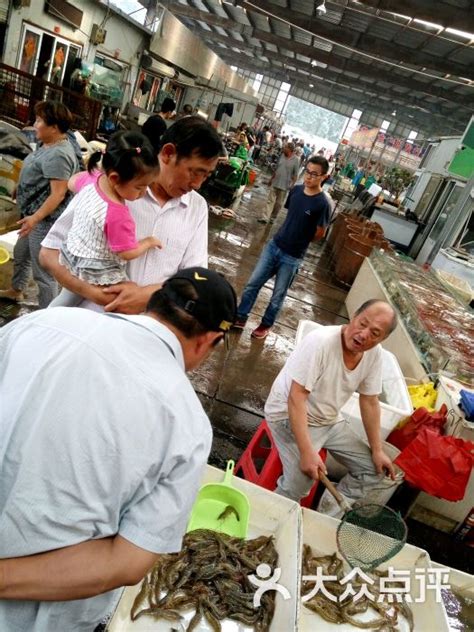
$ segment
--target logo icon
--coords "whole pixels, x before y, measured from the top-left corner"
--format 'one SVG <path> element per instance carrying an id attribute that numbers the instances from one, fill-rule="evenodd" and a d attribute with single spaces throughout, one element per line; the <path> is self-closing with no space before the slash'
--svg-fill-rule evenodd
<path id="1" fill-rule="evenodd" d="M 281 568 L 276 568 L 271 576 L 272 569 L 268 564 L 262 563 L 256 569 L 257 576 L 253 575 L 248 576 L 249 582 L 258 588 L 254 595 L 253 602 L 254 609 L 255 608 L 260 606 L 261 597 L 266 591 L 274 590 L 278 592 L 282 595 L 284 600 L 292 598 L 287 588 L 277 583 L 281 576 Z"/>

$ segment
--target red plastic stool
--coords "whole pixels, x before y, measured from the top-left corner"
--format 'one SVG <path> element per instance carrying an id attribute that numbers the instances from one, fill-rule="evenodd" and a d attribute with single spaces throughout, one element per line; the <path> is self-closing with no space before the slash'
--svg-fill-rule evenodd
<path id="1" fill-rule="evenodd" d="M 265 419 L 263 420 L 248 445 L 238 462 L 235 468 L 235 475 L 271 491 L 276 488 L 278 479 L 281 475 L 283 470 L 281 461 L 269 427 Z M 318 487 L 318 481 L 316 481 L 307 496 L 300 501 L 301 506 L 311 508 L 316 491 Z M 318 453 L 325 463 L 327 453 L 324 448 Z"/>

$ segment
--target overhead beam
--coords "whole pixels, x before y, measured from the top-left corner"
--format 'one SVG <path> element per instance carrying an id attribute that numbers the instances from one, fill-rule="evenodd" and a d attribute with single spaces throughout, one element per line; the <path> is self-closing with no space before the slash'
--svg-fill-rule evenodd
<path id="1" fill-rule="evenodd" d="M 448 124 L 457 124 L 462 128 L 465 123 L 458 123 L 442 117 L 430 115 L 408 109 L 402 105 L 396 105 L 389 99 L 373 99 L 365 91 L 358 91 L 353 88 L 340 85 L 322 83 L 314 79 L 315 85 L 314 94 L 337 100 L 343 105 L 348 105 L 373 112 L 383 111 L 385 116 L 389 118 L 393 108 L 397 110 L 397 118 L 409 126 L 417 126 L 425 129 L 433 124 L 433 121 L 439 121 L 440 126 L 446 129 Z M 278 80 L 287 80 L 291 82 L 292 88 L 296 86 L 308 92 L 312 92 L 307 83 L 308 79 L 290 70 L 284 70 L 286 76 L 282 78 L 282 68 L 265 66 L 265 74 Z M 264 66 L 256 59 L 248 58 L 239 66 L 259 74 L 264 71 Z M 235 55 L 229 54 L 221 56 L 226 63 L 236 63 Z"/>
<path id="2" fill-rule="evenodd" d="M 462 121 L 436 114 L 424 114 L 416 110 L 409 109 L 403 104 L 394 104 L 393 100 L 379 98 L 375 100 L 368 95 L 366 91 L 359 91 L 352 87 L 325 83 L 318 83 L 314 92 L 328 98 L 334 98 L 343 104 L 350 105 L 359 109 L 368 109 L 373 112 L 383 111 L 388 118 L 393 110 L 397 109 L 397 119 L 409 126 L 427 129 L 432 128 L 433 120 L 437 120 L 440 128 L 461 130 L 465 127 L 467 119 Z M 285 70 L 285 75 L 282 79 L 282 69 L 267 64 L 256 59 L 243 56 L 237 60 L 234 54 L 230 50 L 220 56 L 227 63 L 235 65 L 241 59 L 242 63 L 240 67 L 258 73 L 263 73 L 267 76 L 280 80 L 288 80 L 294 85 L 309 92 L 310 90 L 307 84 L 308 78 L 289 70 Z M 315 77 L 314 82 L 318 81 Z"/>
<path id="3" fill-rule="evenodd" d="M 270 64 L 272 69 L 280 72 L 280 81 L 283 74 L 287 72 L 297 77 L 299 82 L 316 83 L 330 87 L 334 85 L 351 88 L 357 91 L 362 91 L 367 95 L 372 95 L 374 98 L 389 101 L 392 105 L 410 107 L 418 112 L 418 106 L 425 108 L 430 116 L 439 116 L 449 119 L 458 119 L 452 115 L 452 111 L 444 110 L 433 104 L 408 98 L 404 95 L 393 91 L 378 88 L 376 84 L 353 79 L 340 75 L 335 74 L 329 77 L 326 71 L 314 68 L 309 64 L 302 64 L 294 71 L 288 68 L 274 67 L 273 61 L 279 61 L 285 65 L 288 60 L 278 55 L 272 54 Z M 239 65 L 244 68 L 248 58 L 244 53 L 236 57 L 234 51 L 219 48 L 214 51 L 228 63 Z M 268 66 L 260 65 L 258 71 L 267 74 Z M 309 75 L 300 72 L 304 68 L 308 71 Z M 211 43 L 211 39 L 207 37 L 206 42 Z"/>
<path id="4" fill-rule="evenodd" d="M 411 84 L 405 87 L 410 89 L 411 93 L 401 93 L 393 88 L 384 88 L 380 87 L 375 83 L 367 81 L 364 77 L 357 79 L 350 77 L 343 73 L 340 73 L 319 67 L 314 67 L 309 63 L 301 61 L 295 58 L 289 58 L 277 53 L 269 52 L 262 46 L 252 46 L 228 36 L 220 36 L 213 33 L 211 36 L 207 30 L 199 28 L 198 30 L 199 36 L 211 46 L 218 56 L 223 49 L 214 45 L 221 42 L 227 46 L 247 50 L 255 56 L 260 56 L 264 55 L 268 57 L 272 60 L 278 60 L 283 63 L 295 65 L 298 68 L 306 71 L 316 78 L 338 83 L 342 82 L 357 88 L 363 87 L 375 94 L 382 96 L 388 96 L 400 102 L 409 103 L 413 105 L 419 105 L 417 96 L 413 93 L 416 89 Z M 451 116 L 453 111 L 444 109 L 440 105 L 425 101 L 421 101 L 421 105 L 434 112 L 438 111 L 445 116 Z M 245 52 L 241 50 L 242 55 L 245 59 Z M 465 109 L 472 110 L 468 104 Z M 460 101 L 464 100 L 460 94 Z M 229 51 L 232 55 L 234 51 Z"/>
<path id="5" fill-rule="evenodd" d="M 315 18 L 294 10 L 289 11 L 267 0 L 260 0 L 256 2 L 244 0 L 235 0 L 237 5 L 252 11 L 265 15 L 269 13 L 306 31 L 317 37 L 321 36 L 331 41 L 335 46 L 346 45 L 353 48 L 357 45 L 357 49 L 365 53 L 388 59 L 395 63 L 402 62 L 428 68 L 441 72 L 474 79 L 474 68 L 415 49 L 381 39 L 364 32 L 352 31 L 342 26 L 337 25 Z M 426 38 L 429 39 L 430 33 L 426 32 Z M 399 25 L 402 31 L 403 25 Z"/>
<path id="6" fill-rule="evenodd" d="M 238 32 L 242 35 L 256 41 L 256 45 L 261 41 L 275 45 L 280 49 L 285 49 L 291 52 L 303 55 L 334 68 L 360 75 L 367 75 L 377 80 L 397 86 L 401 86 L 425 94 L 457 103 L 469 107 L 474 103 L 474 89 L 472 96 L 464 96 L 447 89 L 435 87 L 412 78 L 407 78 L 384 69 L 376 68 L 374 64 L 369 64 L 339 57 L 333 54 L 329 54 L 314 47 L 296 42 L 229 20 L 224 19 L 206 12 L 173 2 L 167 2 L 167 8 L 175 15 L 188 18 L 194 21 L 201 21 L 210 25 L 219 26 L 229 31 Z M 243 46 L 240 40 L 238 45 Z"/>
<path id="7" fill-rule="evenodd" d="M 468 6 L 464 9 L 441 1 L 425 0 L 398 0 L 395 2 L 392 0 L 363 0 L 363 4 L 383 11 L 394 12 L 422 20 L 428 21 L 435 24 L 439 24 L 445 28 L 453 28 L 471 33 L 474 33 L 474 13 L 471 2 L 467 2 Z M 345 0 L 338 2 L 336 0 L 337 4 L 345 4 Z"/>

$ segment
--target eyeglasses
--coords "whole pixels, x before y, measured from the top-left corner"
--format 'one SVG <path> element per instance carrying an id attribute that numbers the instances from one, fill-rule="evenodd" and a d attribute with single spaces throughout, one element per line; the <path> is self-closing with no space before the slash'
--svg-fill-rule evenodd
<path id="1" fill-rule="evenodd" d="M 317 172 L 306 169 L 305 168 L 305 173 L 308 177 L 312 178 L 316 179 L 314 178 L 322 177 L 324 174 L 317 173 Z"/>

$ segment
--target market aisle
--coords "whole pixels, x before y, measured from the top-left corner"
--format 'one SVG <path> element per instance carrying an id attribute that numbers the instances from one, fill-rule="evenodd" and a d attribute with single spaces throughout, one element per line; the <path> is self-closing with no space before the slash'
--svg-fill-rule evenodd
<path id="1" fill-rule="evenodd" d="M 210 463 L 223 469 L 228 458 L 238 459 L 261 420 L 264 403 L 274 379 L 294 345 L 295 333 L 299 319 L 312 319 L 323 324 L 341 324 L 348 321 L 344 302 L 347 291 L 339 286 L 329 266 L 323 244 L 312 244 L 305 258 L 303 266 L 290 291 L 276 325 L 265 340 L 256 340 L 250 337 L 250 332 L 259 322 L 271 293 L 270 284 L 263 289 L 252 313 L 247 328 L 242 332 L 231 332 L 228 348 L 221 346 L 205 365 L 191 375 L 192 382 L 211 420 L 214 430 L 214 437 Z M 240 294 L 264 245 L 283 219 L 284 209 L 274 226 L 262 226 L 256 220 L 266 199 L 267 187 L 258 179 L 254 187 L 249 189 L 237 211 L 237 219 L 223 219 L 210 214 L 209 251 L 209 266 L 226 274 Z M 434 560 L 472 573 L 472 564 L 462 545 L 447 534 L 408 518 L 409 542 L 426 549 Z M 0 326 L 16 317 L 34 309 L 35 287 L 30 286 L 26 304 L 18 305 L 0 298 Z"/>
<path id="2" fill-rule="evenodd" d="M 258 324 L 271 294 L 271 282 L 262 289 L 244 332 L 231 331 L 229 349 L 222 348 L 208 360 L 206 364 L 192 375 L 192 382 L 204 405 L 214 427 L 214 441 L 210 462 L 222 468 L 228 458 L 238 459 L 261 420 L 265 401 L 272 383 L 294 346 L 295 334 L 299 319 L 310 319 L 325 324 L 342 324 L 348 321 L 344 302 L 346 291 L 337 286 L 328 267 L 323 244 L 312 244 L 273 329 L 265 340 L 254 340 L 249 334 Z M 261 225 L 257 221 L 269 189 L 261 182 L 267 178 L 259 176 L 254 187 L 249 188 L 236 212 L 236 219 L 224 219 L 210 215 L 209 266 L 225 274 L 240 296 L 264 245 L 284 219 L 284 208 L 274 225 Z"/>

